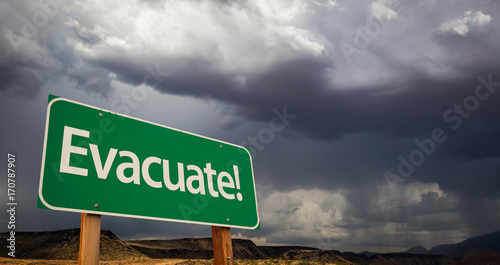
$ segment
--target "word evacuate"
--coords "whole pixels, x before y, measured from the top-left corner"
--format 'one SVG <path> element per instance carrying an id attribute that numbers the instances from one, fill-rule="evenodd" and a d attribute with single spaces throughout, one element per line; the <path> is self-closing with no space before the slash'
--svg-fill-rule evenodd
<path id="1" fill-rule="evenodd" d="M 89 144 L 90 152 L 94 163 L 98 178 L 106 180 L 117 155 L 130 158 L 132 162 L 121 162 L 116 169 L 116 175 L 119 181 L 123 183 L 132 183 L 137 185 L 141 185 L 141 175 L 146 184 L 153 188 L 161 188 L 165 187 L 172 191 L 176 191 L 185 192 L 186 190 L 192 194 L 197 194 L 206 195 L 206 186 L 208 189 L 208 193 L 213 197 L 219 197 L 220 194 L 224 199 L 242 201 L 243 197 L 241 193 L 234 194 L 230 193 L 231 189 L 235 189 L 240 190 L 239 174 L 237 165 L 233 165 L 234 177 L 229 173 L 223 171 L 218 173 L 213 169 L 211 163 L 207 163 L 203 169 L 195 165 L 185 165 L 179 162 L 177 164 L 178 180 L 176 184 L 172 183 L 170 176 L 170 165 L 168 160 L 152 156 L 145 158 L 141 166 L 138 156 L 131 151 L 119 150 L 112 148 L 109 149 L 107 157 L 103 165 L 98 146 L 93 144 Z M 62 149 L 60 167 L 60 172 L 88 177 L 88 169 L 70 165 L 70 154 L 75 154 L 87 156 L 89 149 L 71 145 L 72 139 L 74 135 L 87 138 L 90 136 L 90 131 L 64 126 Z M 150 176 L 149 169 L 152 164 L 157 164 L 163 166 L 163 184 L 160 180 L 155 180 Z M 189 172 L 195 173 L 185 178 L 185 168 Z M 133 173 L 126 176 L 125 169 L 131 169 Z M 214 179 L 216 184 L 214 188 Z"/>

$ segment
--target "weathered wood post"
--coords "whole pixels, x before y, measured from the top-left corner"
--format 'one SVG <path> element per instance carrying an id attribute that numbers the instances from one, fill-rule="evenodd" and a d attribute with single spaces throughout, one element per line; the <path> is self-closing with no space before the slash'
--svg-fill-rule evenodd
<path id="1" fill-rule="evenodd" d="M 79 265 L 99 265 L 100 249 L 100 239 L 101 219 L 101 215 L 93 214 L 82 213 L 81 216 L 80 244 L 79 251 Z"/>
<path id="2" fill-rule="evenodd" d="M 226 227 L 212 226 L 212 237 L 213 245 L 214 261 L 214 265 L 233 265 L 233 257 L 232 244 L 230 228 Z"/>

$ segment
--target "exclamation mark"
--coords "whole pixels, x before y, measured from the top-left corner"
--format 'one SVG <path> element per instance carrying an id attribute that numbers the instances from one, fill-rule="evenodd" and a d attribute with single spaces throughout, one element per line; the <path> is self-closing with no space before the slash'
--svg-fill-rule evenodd
<path id="1" fill-rule="evenodd" d="M 233 165 L 234 174 L 235 178 L 236 185 L 236 189 L 240 190 L 240 183 L 239 176 L 238 167 L 237 165 Z M 242 195 L 239 191 L 236 195 L 238 201 L 242 201 Z"/>

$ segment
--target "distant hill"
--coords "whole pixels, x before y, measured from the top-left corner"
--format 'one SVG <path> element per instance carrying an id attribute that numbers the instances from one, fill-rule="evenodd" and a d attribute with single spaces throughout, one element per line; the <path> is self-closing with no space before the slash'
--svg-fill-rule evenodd
<path id="1" fill-rule="evenodd" d="M 184 238 L 182 239 L 160 240 L 132 240 L 126 241 L 126 244 L 132 247 L 142 253 L 152 258 L 174 258 L 209 259 L 213 259 L 213 253 L 212 238 Z M 256 246 L 251 240 L 241 239 L 232 239 L 233 245 L 233 254 L 236 259 L 257 259 L 280 258 L 286 253 L 293 250 L 320 250 L 316 248 L 301 246 Z"/>
<path id="2" fill-rule="evenodd" d="M 375 256 L 373 255 L 381 254 L 379 253 L 367 251 L 362 251 L 364 252 L 360 252 L 359 254 L 364 255 L 368 257 Z"/>
<path id="3" fill-rule="evenodd" d="M 213 247 L 211 238 L 185 238 L 183 239 L 161 240 L 136 240 L 126 241 L 127 244 L 142 253 L 152 258 L 168 258 L 213 259 Z M 240 239 L 232 239 L 233 245 L 233 254 L 236 259 L 264 259 L 270 257 L 258 247 L 250 240 Z"/>
<path id="4" fill-rule="evenodd" d="M 80 233 L 80 229 L 69 229 L 65 230 L 42 232 L 16 232 L 16 258 L 29 259 L 71 260 L 78 260 Z M 102 230 L 100 240 L 100 260 L 106 260 L 127 259 L 146 258 L 148 257 L 132 248 L 119 239 L 109 230 Z M 8 248 L 0 248 L 0 256 L 7 257 Z M 0 233 L 0 241 L 5 242 L 9 233 Z"/>
<path id="5" fill-rule="evenodd" d="M 367 259 L 366 255 L 357 254 L 350 252 L 341 252 L 333 250 L 327 251 L 309 247 L 301 246 L 256 246 L 251 240 L 237 239 L 233 239 L 233 254 L 236 259 L 269 259 L 267 258 L 290 260 L 322 261 L 329 262 L 344 262 L 344 264 L 356 263 L 357 264 Z M 170 258 L 211 259 L 213 256 L 212 242 L 211 238 L 186 238 L 182 239 L 162 240 L 136 240 L 126 241 L 127 244 L 144 254 L 152 258 Z"/>
<path id="6" fill-rule="evenodd" d="M 302 246 L 259 246 L 257 247 L 269 257 L 272 258 L 278 258 L 280 257 L 287 252 L 291 250 L 320 250 L 317 248 L 308 247 Z"/>
<path id="7" fill-rule="evenodd" d="M 481 236 L 471 238 L 456 244 L 445 244 L 436 246 L 428 250 L 420 246 L 416 246 L 411 248 L 406 251 L 406 253 L 421 254 L 429 254 L 442 255 L 457 258 L 463 253 L 470 250 L 474 249 L 491 250 L 500 253 L 500 230 L 498 231 Z"/>
<path id="8" fill-rule="evenodd" d="M 429 254 L 429 250 L 419 245 L 417 246 L 412 247 L 405 252 L 405 253 L 416 254 Z"/>
<path id="9" fill-rule="evenodd" d="M 461 254 L 459 262 L 455 265 L 500 265 L 500 254 L 496 252 L 489 250 L 484 250 L 474 249 Z"/>
<path id="10" fill-rule="evenodd" d="M 358 254 L 351 252 L 342 252 L 334 250 L 329 251 L 332 252 L 341 257 L 355 264 L 359 264 L 368 259 L 369 258 L 367 255 L 363 254 Z M 374 254 L 376 253 L 371 253 Z"/>
<path id="11" fill-rule="evenodd" d="M 122 241 L 109 230 L 101 230 L 100 245 L 100 260 L 121 260 L 157 258 L 205 259 L 213 259 L 212 238 L 189 238 L 169 240 L 142 240 Z M 80 228 L 63 230 L 42 232 L 16 232 L 16 258 L 27 259 L 70 260 L 78 260 L 80 237 Z M 261 247 L 256 246 L 251 240 L 239 239 L 233 239 L 233 254 L 236 259 L 265 259 L 273 257 L 278 258 L 290 250 L 295 249 L 313 249 L 313 248 L 294 246 L 287 246 L 271 247 L 267 246 Z M 9 249 L 5 248 L 0 248 L 0 257 L 8 257 Z M 0 241 L 5 243 L 10 234 L 7 233 L 0 233 Z"/>

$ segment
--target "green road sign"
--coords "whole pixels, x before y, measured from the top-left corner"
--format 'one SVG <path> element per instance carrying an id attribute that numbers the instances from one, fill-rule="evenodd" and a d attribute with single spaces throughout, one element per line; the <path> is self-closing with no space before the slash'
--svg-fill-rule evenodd
<path id="1" fill-rule="evenodd" d="M 38 207 L 56 210 L 182 222 L 252 229 L 258 229 L 259 221 L 251 156 L 247 149 L 243 147 L 174 129 L 164 126 L 69 100 L 64 98 L 50 97 L 48 105 L 45 136 L 39 190 L 39 200 Z"/>

